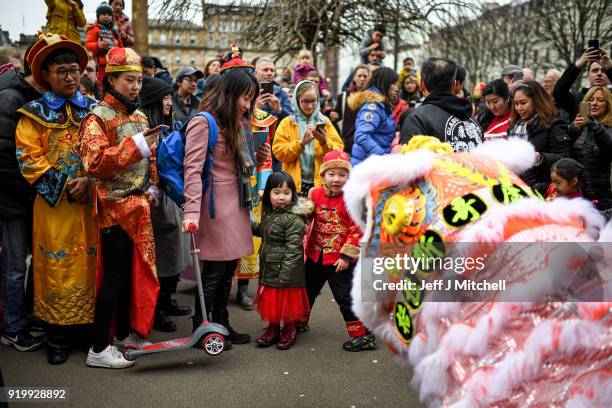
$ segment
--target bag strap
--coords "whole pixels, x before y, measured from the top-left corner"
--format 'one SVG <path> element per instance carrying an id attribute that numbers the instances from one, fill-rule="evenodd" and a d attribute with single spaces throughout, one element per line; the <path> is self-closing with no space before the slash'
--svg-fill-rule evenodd
<path id="1" fill-rule="evenodd" d="M 207 154 L 206 158 L 209 162 L 209 167 L 212 168 L 214 161 L 214 153 L 218 139 L 218 126 L 213 116 L 208 112 L 199 112 L 192 117 L 199 116 L 204 118 L 208 122 L 209 128 L 209 133 Z M 208 185 L 210 189 L 209 208 L 210 214 L 210 218 L 215 219 L 214 195 L 214 182 L 212 172 L 210 174 L 202 175 L 210 178 Z M 206 167 L 206 160 L 205 162 L 205 169 Z"/>

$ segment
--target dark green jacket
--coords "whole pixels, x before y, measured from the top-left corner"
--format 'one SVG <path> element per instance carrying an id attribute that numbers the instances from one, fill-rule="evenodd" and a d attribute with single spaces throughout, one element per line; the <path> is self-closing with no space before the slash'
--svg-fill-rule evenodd
<path id="1" fill-rule="evenodd" d="M 262 237 L 262 242 L 259 256 L 260 262 L 260 272 L 259 281 L 267 286 L 283 288 L 284 287 L 305 287 L 304 258 L 303 240 L 305 233 L 305 219 L 308 209 L 305 203 L 301 202 L 293 206 L 275 209 L 271 214 L 264 214 L 261 223 L 253 225 L 253 231 L 255 235 Z"/>

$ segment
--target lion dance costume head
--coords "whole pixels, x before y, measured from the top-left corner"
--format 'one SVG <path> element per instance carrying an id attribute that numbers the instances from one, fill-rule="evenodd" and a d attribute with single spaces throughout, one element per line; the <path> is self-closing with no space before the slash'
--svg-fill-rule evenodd
<path id="1" fill-rule="evenodd" d="M 612 228 L 592 205 L 584 199 L 544 201 L 516 175 L 531 167 L 535 161 L 535 151 L 528 142 L 517 139 L 488 142 L 469 153 L 453 153 L 451 147 L 432 137 L 417 136 L 398 155 L 373 156 L 355 167 L 344 190 L 347 208 L 364 233 L 360 263 L 356 268 L 352 294 L 354 311 L 395 355 L 399 364 L 413 366 L 413 382 L 422 400 L 432 406 L 464 407 L 585 406 L 612 406 L 612 308 L 609 269 L 612 253 L 604 243 L 612 241 Z M 386 291 L 380 294 L 369 283 L 374 275 L 365 258 L 390 256 L 400 250 L 416 257 L 417 251 L 442 254 L 461 244 L 462 254 L 477 255 L 487 258 L 485 270 L 467 269 L 461 278 L 475 280 L 503 278 L 508 282 L 505 290 L 492 297 L 475 301 L 430 301 L 428 292 Z M 595 262 L 591 253 L 580 248 L 583 243 L 600 245 L 607 249 L 597 260 L 600 266 L 594 279 L 598 284 L 597 301 L 582 302 L 564 286 L 567 281 L 574 282 L 586 263 Z M 450 273 L 443 270 L 408 272 L 391 267 L 380 277 L 388 283 L 408 279 L 417 282 Z M 531 301 L 512 301 L 518 293 L 527 294 Z M 550 285 L 539 285 L 541 281 L 554 282 Z"/>

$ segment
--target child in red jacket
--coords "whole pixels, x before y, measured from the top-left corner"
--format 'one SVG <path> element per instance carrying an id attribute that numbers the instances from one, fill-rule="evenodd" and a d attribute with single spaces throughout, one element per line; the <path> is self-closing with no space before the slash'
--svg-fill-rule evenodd
<path id="1" fill-rule="evenodd" d="M 86 46 L 87 50 L 91 51 L 98 65 L 98 83 L 101 88 L 106 65 L 106 56 L 109 50 L 115 47 L 123 47 L 123 44 L 119 29 L 114 20 L 113 10 L 111 6 L 105 3 L 101 3 L 96 10 L 97 21 L 87 29 L 86 38 Z"/>
<path id="2" fill-rule="evenodd" d="M 375 337 L 366 328 L 351 309 L 352 302 L 351 293 L 354 267 L 360 253 L 359 249 L 360 231 L 349 215 L 344 202 L 342 189 L 346 182 L 351 168 L 350 159 L 346 152 L 334 150 L 324 156 L 320 169 L 320 174 L 324 179 L 324 185 L 310 190 L 309 197 L 315 205 L 314 219 L 306 247 L 306 288 L 311 309 L 316 298 L 327 280 L 346 324 L 349 336 L 353 339 L 342 344 L 345 351 L 359 351 L 376 348 Z M 309 329 L 305 320 L 300 326 L 301 331 Z"/>

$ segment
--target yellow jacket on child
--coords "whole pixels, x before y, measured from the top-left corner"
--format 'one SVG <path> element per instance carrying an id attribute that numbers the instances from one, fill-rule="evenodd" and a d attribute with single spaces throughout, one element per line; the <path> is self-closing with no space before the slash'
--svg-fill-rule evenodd
<path id="1" fill-rule="evenodd" d="M 275 156 L 282 164 L 282 170 L 291 175 L 296 185 L 297 191 L 301 191 L 301 167 L 300 154 L 302 153 L 303 147 L 300 142 L 300 133 L 298 125 L 291 115 L 283 119 L 276 130 L 272 149 Z M 325 118 L 326 122 L 326 145 L 321 145 L 318 140 L 314 139 L 314 187 L 323 186 L 323 180 L 319 173 L 319 169 L 324 155 L 331 150 L 342 150 L 344 146 L 342 140 L 334 127 L 328 118 Z"/>

